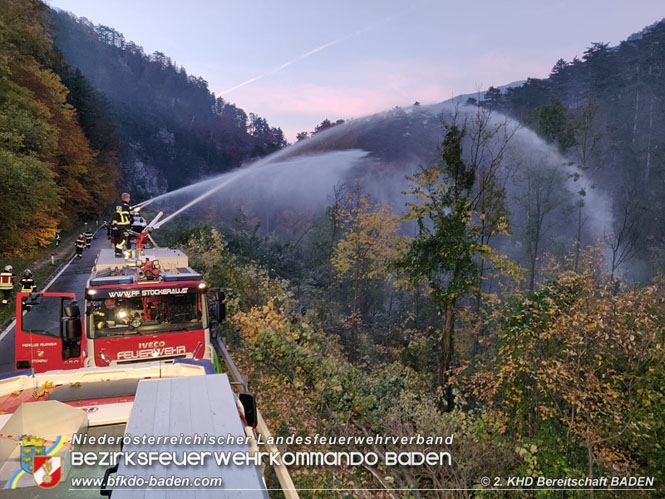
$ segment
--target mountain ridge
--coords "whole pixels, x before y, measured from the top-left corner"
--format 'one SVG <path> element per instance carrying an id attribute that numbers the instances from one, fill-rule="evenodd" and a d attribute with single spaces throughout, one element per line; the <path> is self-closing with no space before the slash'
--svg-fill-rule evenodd
<path id="1" fill-rule="evenodd" d="M 135 42 L 125 40 L 124 35 L 107 26 L 97 25 L 65 11 L 50 9 L 51 33 L 55 45 L 62 53 L 68 64 L 78 69 L 109 102 L 121 146 L 121 158 L 125 180 L 129 190 L 141 197 L 147 197 L 180 187 L 201 177 L 224 172 L 241 165 L 245 161 L 265 155 L 284 146 L 286 142 L 281 129 L 269 125 L 265 119 L 253 113 L 248 113 L 210 92 L 205 78 L 188 74 L 184 67 L 176 65 L 168 56 L 158 51 L 148 56 Z"/>

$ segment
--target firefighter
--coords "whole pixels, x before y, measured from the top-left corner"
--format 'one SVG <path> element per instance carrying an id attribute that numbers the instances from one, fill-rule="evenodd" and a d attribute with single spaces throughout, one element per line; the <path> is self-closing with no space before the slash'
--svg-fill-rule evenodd
<path id="1" fill-rule="evenodd" d="M 115 250 L 115 257 L 122 257 L 127 244 L 127 240 L 129 235 L 128 232 L 130 225 L 128 214 L 121 205 L 118 205 L 112 221 L 112 240 Z"/>
<path id="2" fill-rule="evenodd" d="M 127 229 L 131 230 L 135 220 L 134 215 L 131 209 L 130 204 L 130 194 L 125 192 L 121 196 L 121 205 L 123 209 L 123 213 L 125 213 L 128 215 L 129 223 Z M 127 248 L 131 248 L 132 239 L 128 231 L 126 239 Z"/>
<path id="3" fill-rule="evenodd" d="M 90 248 L 93 237 L 93 234 L 88 227 L 87 223 L 86 225 L 86 229 L 84 234 L 85 240 L 85 246 Z"/>
<path id="4" fill-rule="evenodd" d="M 60 244 L 61 240 L 61 236 L 60 232 L 56 232 L 55 237 L 55 245 L 57 248 Z"/>
<path id="5" fill-rule="evenodd" d="M 1 302 L 2 305 L 7 305 L 11 296 L 13 290 L 14 284 L 14 278 L 13 267 L 10 265 L 5 266 L 3 271 L 0 275 L 0 289 L 3 295 Z"/>
<path id="6" fill-rule="evenodd" d="M 31 271 L 29 269 L 25 269 L 22 279 L 19 282 L 20 287 L 20 291 L 24 293 L 32 293 L 36 289 L 36 285 Z"/>
<path id="7" fill-rule="evenodd" d="M 106 328 L 115 326 L 115 316 L 116 312 L 115 307 L 115 300 L 111 298 L 107 298 L 104 302 L 104 306 L 98 305 L 95 307 L 94 316 L 94 322 L 96 326 L 96 329 Z"/>
<path id="8" fill-rule="evenodd" d="M 75 242 L 75 247 L 76 255 L 77 259 L 82 257 L 83 250 L 86 245 L 85 235 L 81 234 L 80 234 Z"/>
<path id="9" fill-rule="evenodd" d="M 116 211 L 113 217 L 113 229 L 112 234 L 116 257 L 122 257 L 124 251 L 127 247 L 129 236 L 129 230 L 133 222 L 133 217 L 129 205 L 130 197 L 128 193 L 123 193 L 121 199 L 123 203 L 116 207 Z"/>

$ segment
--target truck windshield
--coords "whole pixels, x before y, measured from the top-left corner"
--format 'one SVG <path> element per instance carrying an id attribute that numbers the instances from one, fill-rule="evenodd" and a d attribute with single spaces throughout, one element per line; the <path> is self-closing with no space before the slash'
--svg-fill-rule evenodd
<path id="1" fill-rule="evenodd" d="M 200 295 L 196 294 L 184 294 L 186 295 L 125 298 L 110 298 L 99 300 L 93 300 L 92 326 L 93 337 L 106 337 L 188 331 L 202 329 L 203 323 Z"/>

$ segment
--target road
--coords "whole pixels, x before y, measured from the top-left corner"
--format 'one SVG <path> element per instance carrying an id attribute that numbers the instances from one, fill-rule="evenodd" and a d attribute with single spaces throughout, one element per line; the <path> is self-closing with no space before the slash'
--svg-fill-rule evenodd
<path id="1" fill-rule="evenodd" d="M 110 246 L 106 236 L 106 230 L 102 229 L 96 232 L 90 248 L 86 248 L 81 259 L 74 258 L 71 262 L 57 278 L 48 289 L 48 292 L 75 292 L 83 316 L 85 288 L 88 277 L 97 255 L 100 250 Z M 15 370 L 14 362 L 15 336 L 14 324 L 0 334 L 0 373 L 10 372 Z M 41 291 L 42 286 L 38 283 Z"/>

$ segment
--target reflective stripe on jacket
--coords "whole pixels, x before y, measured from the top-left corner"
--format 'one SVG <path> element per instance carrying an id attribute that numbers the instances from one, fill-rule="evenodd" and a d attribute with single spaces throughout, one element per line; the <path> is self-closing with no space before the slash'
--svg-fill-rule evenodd
<path id="1" fill-rule="evenodd" d="M 21 292 L 32 292 L 36 287 L 36 285 L 33 278 L 23 278 L 19 283 L 21 286 Z"/>
<path id="2" fill-rule="evenodd" d="M 0 290 L 11 289 L 13 289 L 14 285 L 14 281 L 13 277 L 14 277 L 12 273 L 2 272 L 4 273 L 0 273 Z"/>

